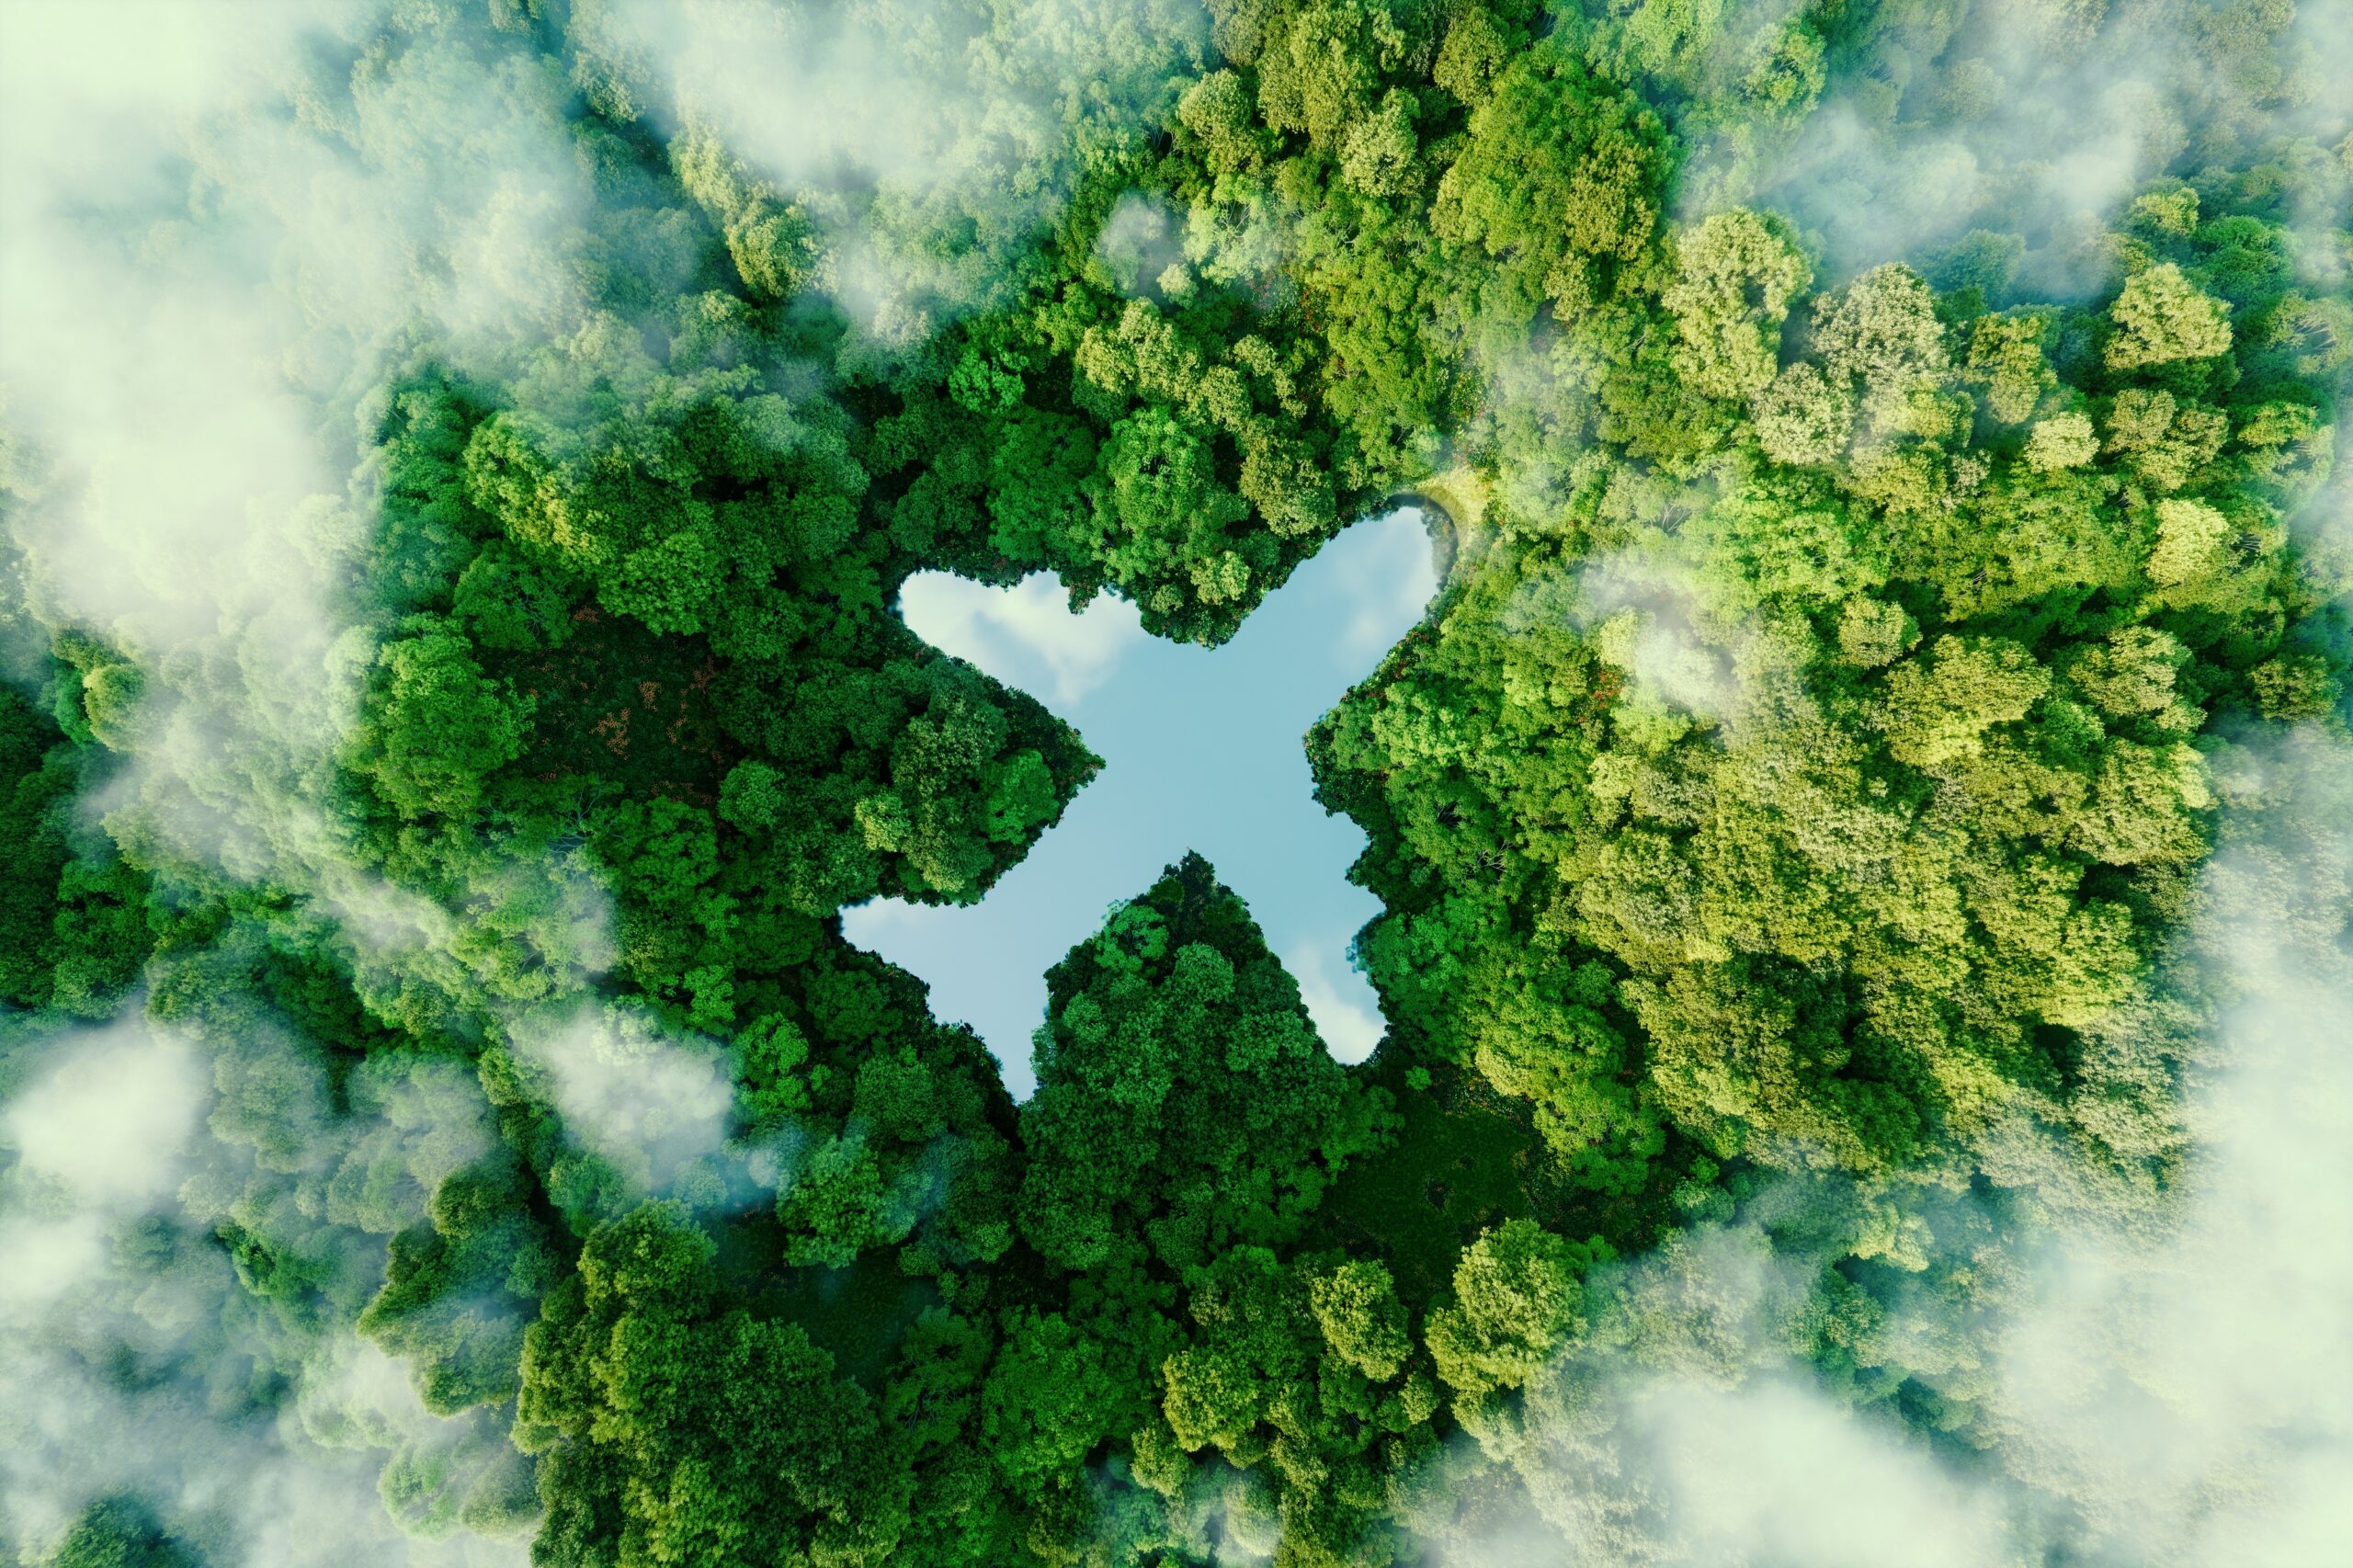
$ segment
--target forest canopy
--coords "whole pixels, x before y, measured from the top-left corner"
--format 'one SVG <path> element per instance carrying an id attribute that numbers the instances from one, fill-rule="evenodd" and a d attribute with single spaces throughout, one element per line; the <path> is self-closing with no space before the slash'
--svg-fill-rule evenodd
<path id="1" fill-rule="evenodd" d="M 2328 1218 L 2350 1171 L 2347 685 L 2353 509 L 2336 459 L 2353 344 L 2353 11 L 2290 0 L 448 0 L 144 8 L 139 46 L 48 0 L 0 15 L 0 1548 L 28 1565 L 1428 1564 L 1505 1561 L 2125 1563 L 2325 1561 L 2353 1545 L 2326 1494 L 2353 1456 L 2342 1308 L 2353 1257 Z M 1355 943 L 1386 1028 L 1370 1061 L 1339 1064 L 1222 869 L 1185 855 L 1051 969 L 1027 1100 L 917 980 L 843 937 L 841 912 L 876 897 L 969 905 L 1029 851 L 1103 765 L 1049 706 L 921 642 L 894 612 L 917 571 L 1123 597 L 1154 636 L 1215 648 L 1339 529 L 1413 496 L 1444 516 L 1430 614 L 1303 737 L 1319 801 L 1368 835 L 1352 876 L 1382 903 Z"/>

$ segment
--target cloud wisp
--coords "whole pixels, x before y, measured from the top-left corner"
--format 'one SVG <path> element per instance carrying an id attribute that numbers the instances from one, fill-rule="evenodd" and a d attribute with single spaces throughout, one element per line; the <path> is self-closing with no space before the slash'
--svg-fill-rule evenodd
<path id="1" fill-rule="evenodd" d="M 2353 1531 L 2343 1476 L 2353 1470 L 2352 1259 L 2334 1242 L 2353 1225 L 2353 981 L 2344 938 L 2353 910 L 2352 751 L 2341 735 L 2311 727 L 2229 747 L 2220 775 L 2232 806 L 2223 847 L 2202 876 L 2198 915 L 2182 937 L 2174 982 L 2206 1012 L 2200 1051 L 2186 1071 L 2184 1113 L 2193 1142 L 2177 1184 L 2136 1201 L 2091 1208 L 2067 1193 L 2016 1194 L 1990 1204 L 1930 1189 L 1768 1188 L 1740 1222 L 1699 1225 L 1656 1256 L 1603 1269 L 1588 1281 L 1589 1325 L 1529 1389 L 1522 1414 L 1485 1427 L 1431 1494 L 1427 1518 L 1454 1562 L 1945 1564 L 2065 1560 L 2099 1564 L 2297 1564 L 2325 1561 Z M 1864 1371 L 1844 1397 L 1806 1365 L 1825 1329 L 1822 1264 L 1797 1237 L 1813 1225 L 1847 1239 L 1831 1255 L 1880 1256 L 1880 1306 L 1839 1331 Z M 1962 1443 L 1934 1444 L 1919 1434 L 1923 1401 L 1944 1401 Z M 1509 1467 L 1518 1501 L 1497 1505 L 1467 1481 L 1495 1460 Z M 1887 1407 L 1853 1397 L 1885 1377 L 1914 1390 Z"/>

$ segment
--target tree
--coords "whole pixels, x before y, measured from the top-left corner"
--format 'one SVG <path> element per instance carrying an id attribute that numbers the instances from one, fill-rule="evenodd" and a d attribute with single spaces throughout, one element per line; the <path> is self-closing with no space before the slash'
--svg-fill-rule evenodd
<path id="1" fill-rule="evenodd" d="M 1680 344 L 1677 365 L 1706 395 L 1745 402 L 1762 392 L 1778 371 L 1781 326 L 1791 301 L 1812 281 L 1812 271 L 1779 219 L 1742 210 L 1714 214 L 1677 237 L 1677 281 L 1664 292 L 1661 302 L 1673 313 Z"/>
<path id="2" fill-rule="evenodd" d="M 1537 45 L 1505 69 L 1470 119 L 1467 145 L 1439 181 L 1431 225 L 1440 238 L 1478 248 L 1497 263 L 1497 278 L 1513 301 L 1549 299 L 1563 320 L 1575 323 L 1611 296 L 1620 269 L 1639 258 L 1652 242 L 1666 161 L 1657 120 L 1551 43 Z"/>
<path id="3" fill-rule="evenodd" d="M 526 1337 L 517 1442 L 540 1455 L 548 1513 L 534 1560 L 564 1564 L 654 1561 L 706 1565 L 817 1556 L 847 1564 L 887 1562 L 908 1511 L 907 1484 L 867 1394 L 833 1376 L 833 1360 L 798 1326 L 720 1309 L 711 1244 L 675 1204 L 646 1204 L 589 1237 L 575 1276 L 555 1288 Z"/>
<path id="4" fill-rule="evenodd" d="M 1990 726 L 2022 719 L 2050 687 L 2050 676 L 2022 647 L 1998 641 L 1944 638 L 1931 643 L 1920 657 L 1904 663 L 1892 673 L 1886 685 L 1886 726 L 1892 755 L 1916 767 L 1934 767 L 1976 749 Z"/>
<path id="5" fill-rule="evenodd" d="M 1143 1389 L 1120 1372 L 1123 1358 L 1058 1314 L 1019 1311 L 1008 1315 L 1003 1345 L 982 1395 L 980 1432 L 992 1461 L 1018 1491 L 1032 1493 L 1070 1476 L 1104 1440 L 1128 1429 L 1138 1415 Z"/>
<path id="6" fill-rule="evenodd" d="M 1995 419 L 2014 425 L 2031 417 L 2043 394 L 2058 383 L 2042 348 L 2050 317 L 2033 312 L 2018 313 L 1982 316 L 1970 325 L 1966 367 L 1971 379 L 1984 388 L 1988 410 Z"/>
<path id="7" fill-rule="evenodd" d="M 2049 472 L 2082 466 L 2093 460 L 2100 448 L 2088 415 L 2079 411 L 2060 414 L 2034 424 L 2025 454 L 2028 465 L 2039 472 Z"/>
<path id="8" fill-rule="evenodd" d="M 1772 460 L 1789 465 L 1825 464 L 1836 460 L 1847 449 L 1855 419 L 1855 402 L 1847 389 L 1825 377 L 1820 368 L 1807 361 L 1787 367 L 1758 394 L 1754 405 L 1754 424 L 1759 446 Z"/>
<path id="9" fill-rule="evenodd" d="M 2227 304 L 2199 290 L 2175 263 L 2163 262 L 2135 273 L 2127 281 L 2109 312 L 2115 328 L 2104 352 L 2107 365 L 2117 370 L 2212 358 L 2229 352 L 2233 342 Z"/>
<path id="10" fill-rule="evenodd" d="M 523 755 L 536 702 L 485 675 L 463 636 L 434 618 L 416 618 L 377 653 L 370 676 L 365 717 L 350 753 L 351 764 L 393 810 L 409 818 L 465 812 L 480 801 L 486 776 Z"/>
<path id="11" fill-rule="evenodd" d="M 1427 1335 L 1439 1375 L 1461 1396 L 1475 1401 L 1486 1394 L 1522 1386 L 1583 1323 L 1584 1290 L 1578 1280 L 1589 1252 L 1547 1232 L 1531 1220 L 1516 1220 L 1483 1233 L 1464 1253 L 1454 1277 L 1455 1303 L 1432 1312 Z"/>
<path id="12" fill-rule="evenodd" d="M 91 1503 L 80 1515 L 52 1554 L 41 1560 L 44 1568 L 200 1568 L 206 1559 L 165 1531 L 142 1503 L 130 1496 L 111 1496 Z"/>
<path id="13" fill-rule="evenodd" d="M 1328 1274 L 1314 1276 L 1309 1282 L 1310 1303 L 1329 1348 L 1370 1381 L 1385 1381 L 1400 1371 L 1412 1349 L 1403 1307 L 1398 1303 L 1388 1270 L 1377 1261 L 1354 1258 Z"/>
<path id="14" fill-rule="evenodd" d="M 1868 424 L 1878 431 L 1891 431 L 1903 424 L 1914 397 L 1944 373 L 1949 365 L 1944 329 L 1936 315 L 1934 296 L 1923 278 L 1909 267 L 1891 262 L 1870 269 L 1837 294 L 1817 301 L 1813 335 L 1823 369 L 1835 382 L 1862 388 L 1861 406 Z"/>
<path id="15" fill-rule="evenodd" d="M 1267 949 L 1243 907 L 1198 857 L 1188 857 L 1049 973 L 1049 1019 L 1037 1042 L 1038 1091 L 1021 1111 L 1030 1161 L 1020 1200 L 1023 1233 L 1052 1264 L 1086 1270 L 1143 1253 L 1174 1271 L 1197 1267 L 1233 1244 L 1276 1244 L 1294 1236 L 1347 1162 L 1371 1146 L 1381 1105 L 1372 1093 L 1351 1082 L 1321 1046 L 1292 982 Z"/>

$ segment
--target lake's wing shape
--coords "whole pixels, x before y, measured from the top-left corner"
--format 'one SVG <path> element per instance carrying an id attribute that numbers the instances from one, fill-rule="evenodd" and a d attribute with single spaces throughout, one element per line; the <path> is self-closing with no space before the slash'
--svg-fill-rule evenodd
<path id="1" fill-rule="evenodd" d="M 929 906 L 881 899 L 844 912 L 847 937 L 926 981 L 936 1017 L 970 1023 L 998 1058 L 1017 1096 L 1030 1090 L 1029 1036 L 1044 1017 L 1044 971 L 1098 927 L 1108 906 L 1141 892 L 1188 848 L 1204 856 L 1251 910 L 1269 945 L 1294 974 L 1326 1043 L 1345 1061 L 1369 1054 L 1381 1029 L 1373 992 L 1347 958 L 1351 937 L 1381 906 L 1345 875 L 1366 841 L 1361 830 L 1315 802 L 1302 735 L 1424 613 L 1437 585 L 1430 542 L 1421 512 L 1411 507 L 1347 528 L 1263 603 L 1229 643 L 1213 651 L 1144 636 L 1130 605 L 1099 597 L 1083 617 L 1070 614 L 1058 584 L 1042 573 L 1004 590 L 935 573 L 909 579 L 900 610 L 918 636 L 1042 699 L 1078 731 L 1106 766 L 1031 850 L 973 906 Z"/>

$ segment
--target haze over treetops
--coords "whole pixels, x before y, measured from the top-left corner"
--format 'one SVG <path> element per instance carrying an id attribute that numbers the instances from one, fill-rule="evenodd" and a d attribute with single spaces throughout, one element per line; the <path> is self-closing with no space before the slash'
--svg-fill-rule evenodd
<path id="1" fill-rule="evenodd" d="M 2337 462 L 2353 336 L 2353 6 L 2345 0 L 19 0 L 0 17 L 0 1555 L 40 1568 L 737 1568 L 738 1564 L 2221 1566 L 2352 1556 L 2353 746 L 2347 699 L 2353 494 Z"/>

